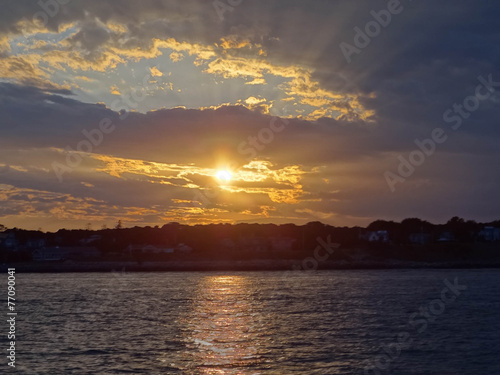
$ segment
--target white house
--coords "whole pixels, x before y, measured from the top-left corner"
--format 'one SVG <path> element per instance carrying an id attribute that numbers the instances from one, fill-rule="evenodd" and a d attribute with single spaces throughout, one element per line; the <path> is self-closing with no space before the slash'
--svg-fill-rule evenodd
<path id="1" fill-rule="evenodd" d="M 500 228 L 496 228 L 491 226 L 485 226 L 479 233 L 479 237 L 486 241 L 491 242 L 493 242 L 500 241 Z"/>
<path id="2" fill-rule="evenodd" d="M 80 239 L 80 244 L 84 245 L 88 245 L 95 242 L 100 241 L 102 237 L 101 235 L 91 235 L 91 236 L 84 238 L 81 241 Z"/>
<path id="3" fill-rule="evenodd" d="M 380 230 L 378 231 L 369 231 L 360 235 L 359 238 L 371 242 L 380 242 L 385 243 L 389 242 L 389 236 L 388 231 L 384 230 Z"/>
<path id="4" fill-rule="evenodd" d="M 189 246 L 183 243 L 179 243 L 175 248 L 176 253 L 177 252 L 184 253 L 190 253 L 193 249 Z"/>

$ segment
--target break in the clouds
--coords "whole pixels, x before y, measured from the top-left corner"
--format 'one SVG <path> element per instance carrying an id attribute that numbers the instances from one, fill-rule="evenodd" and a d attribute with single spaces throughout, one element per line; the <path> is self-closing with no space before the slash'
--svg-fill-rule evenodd
<path id="1" fill-rule="evenodd" d="M 121 220 L 130 225 L 154 225 L 172 221 L 195 224 L 213 222 L 303 222 L 318 220 L 336 225 L 363 225 L 377 218 L 397 219 L 418 216 L 437 223 L 456 215 L 483 221 L 498 218 L 500 178 L 497 166 L 500 160 L 498 128 L 500 77 L 498 52 L 500 7 L 494 3 L 468 1 L 431 3 L 418 1 L 269 1 L 265 2 L 189 1 L 26 1 L 4 1 L 0 17 L 0 223 L 28 228 L 82 227 L 90 221 L 96 227 Z M 229 172 L 230 182 L 216 177 L 220 170 Z"/>

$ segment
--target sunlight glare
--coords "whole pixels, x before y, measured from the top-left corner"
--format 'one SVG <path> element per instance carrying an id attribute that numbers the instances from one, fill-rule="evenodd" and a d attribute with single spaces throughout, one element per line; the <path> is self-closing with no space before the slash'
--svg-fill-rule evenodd
<path id="1" fill-rule="evenodd" d="M 217 179 L 218 179 L 222 182 L 226 183 L 230 181 L 232 177 L 231 173 L 229 171 L 225 170 L 218 170 L 216 174 Z"/>

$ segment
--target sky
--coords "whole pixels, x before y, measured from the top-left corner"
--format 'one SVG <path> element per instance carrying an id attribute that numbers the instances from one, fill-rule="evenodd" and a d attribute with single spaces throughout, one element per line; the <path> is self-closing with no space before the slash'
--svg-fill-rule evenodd
<path id="1" fill-rule="evenodd" d="M 414 216 L 439 224 L 455 216 L 485 222 L 500 218 L 500 124 L 500 26 L 500 4 L 488 1 L 432 1 L 222 0 L 84 0 L 3 0 L 0 16 L 0 225 L 29 229 L 90 228 L 114 227 L 119 219 L 126 226 L 162 225 L 171 222 L 194 225 L 212 223 L 303 223 L 318 221 L 338 226 L 364 226 L 377 219 L 398 220 Z"/>

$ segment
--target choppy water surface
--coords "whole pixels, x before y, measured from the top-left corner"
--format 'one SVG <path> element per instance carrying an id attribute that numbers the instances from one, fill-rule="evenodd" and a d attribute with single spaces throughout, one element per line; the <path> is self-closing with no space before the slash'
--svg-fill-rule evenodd
<path id="1" fill-rule="evenodd" d="M 233 374 L 243 375 L 273 374 L 500 374 L 500 270 L 390 270 L 386 271 L 325 271 L 314 273 L 288 272 L 194 273 L 95 273 L 73 274 L 17 274 L 18 309 L 16 370 L 10 372 L 29 374 Z M 451 291 L 445 280 L 457 285 Z"/>

